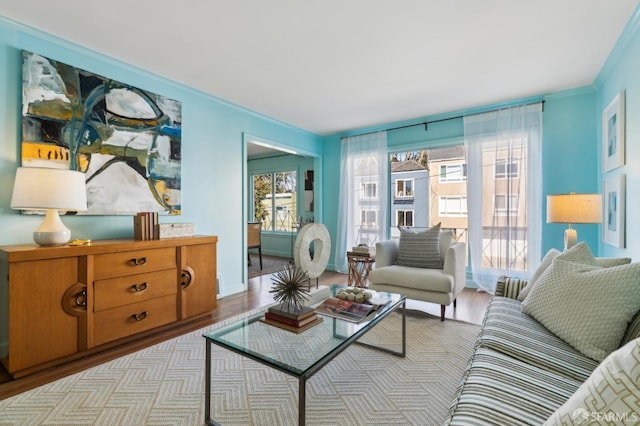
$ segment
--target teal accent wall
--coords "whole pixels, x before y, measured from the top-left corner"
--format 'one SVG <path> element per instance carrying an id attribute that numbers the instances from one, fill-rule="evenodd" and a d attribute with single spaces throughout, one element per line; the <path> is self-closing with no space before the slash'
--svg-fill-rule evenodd
<path id="1" fill-rule="evenodd" d="M 553 248 L 562 250 L 564 246 L 564 231 L 568 227 L 564 224 L 546 224 L 546 196 L 552 194 L 575 193 L 599 193 L 598 182 L 598 152 L 596 132 L 597 124 L 595 117 L 596 106 L 595 105 L 596 95 L 594 87 L 588 87 L 554 94 L 545 97 L 543 120 L 543 148 L 542 153 L 543 179 L 542 254 Z M 578 241 L 585 241 L 594 253 L 598 252 L 599 232 L 599 225 L 595 224 L 573 225 L 578 235 Z"/>
<path id="2" fill-rule="evenodd" d="M 596 133 L 598 147 L 602 142 L 602 112 L 619 91 L 624 91 L 626 100 L 626 165 L 605 174 L 601 173 L 602 155 L 601 149 L 598 150 L 599 170 L 599 186 L 602 191 L 602 179 L 619 174 L 626 174 L 626 248 L 617 248 L 605 243 L 600 239 L 600 253 L 604 256 L 629 256 L 635 261 L 640 260 L 640 211 L 640 145 L 640 5 L 639 5 L 611 53 L 596 80 L 595 84 L 597 88 L 596 113 L 597 128 Z"/>
<path id="3" fill-rule="evenodd" d="M 246 156 L 243 135 L 247 133 L 294 147 L 308 155 L 322 156 L 322 141 L 319 136 L 259 114 L 183 85 L 4 18 L 0 17 L 0 123 L 0 230 L 0 245 L 23 244 L 33 243 L 32 233 L 43 218 L 21 215 L 9 208 L 15 172 L 20 163 L 21 75 L 21 49 L 29 50 L 74 66 L 181 101 L 183 109 L 182 178 L 183 215 L 174 217 L 161 217 L 162 222 L 194 222 L 197 234 L 217 235 L 219 239 L 218 258 L 218 271 L 221 297 L 244 290 L 246 281 L 245 232 L 246 211 L 243 196 L 243 186 L 246 180 Z M 128 216 L 83 216 L 79 217 L 63 217 L 63 221 L 72 233 L 72 238 L 106 239 L 111 238 L 133 238 L 132 218 Z"/>

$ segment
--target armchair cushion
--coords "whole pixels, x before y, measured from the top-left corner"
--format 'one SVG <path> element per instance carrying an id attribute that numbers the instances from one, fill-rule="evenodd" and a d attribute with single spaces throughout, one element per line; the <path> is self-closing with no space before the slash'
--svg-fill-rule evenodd
<path id="1" fill-rule="evenodd" d="M 441 269 L 443 265 L 443 261 L 440 252 L 440 224 L 438 224 L 424 231 L 417 232 L 413 230 L 400 227 L 400 231 L 399 248 L 397 262 L 400 266 L 422 268 Z"/>
<path id="2" fill-rule="evenodd" d="M 392 283 L 397 286 L 407 288 L 440 292 L 445 293 L 449 293 L 453 291 L 453 276 L 443 273 L 443 269 L 416 268 L 398 265 L 391 265 L 383 268 L 377 268 L 375 274 L 375 281 L 379 283 Z"/>

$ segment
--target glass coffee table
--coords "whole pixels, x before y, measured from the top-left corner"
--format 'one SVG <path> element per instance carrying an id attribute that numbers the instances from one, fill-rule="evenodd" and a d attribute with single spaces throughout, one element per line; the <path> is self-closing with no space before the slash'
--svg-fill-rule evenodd
<path id="1" fill-rule="evenodd" d="M 357 323 L 319 314 L 324 318 L 322 322 L 298 334 L 264 323 L 260 319 L 264 317 L 264 312 L 249 317 L 203 335 L 206 340 L 205 377 L 205 422 L 209 425 L 220 425 L 211 418 L 211 398 L 212 382 L 211 349 L 213 344 L 220 346 L 297 378 L 299 385 L 299 425 L 305 425 L 306 381 L 322 368 L 330 361 L 365 334 L 392 312 L 398 310 L 402 313 L 401 338 L 401 350 L 399 351 L 366 343 L 356 342 L 401 357 L 406 357 L 406 324 L 405 307 L 406 299 L 404 295 L 391 293 L 374 292 L 376 298 L 390 301 L 386 305 L 382 306 Z M 334 285 L 331 289 L 331 295 L 335 295 L 342 286 Z"/>

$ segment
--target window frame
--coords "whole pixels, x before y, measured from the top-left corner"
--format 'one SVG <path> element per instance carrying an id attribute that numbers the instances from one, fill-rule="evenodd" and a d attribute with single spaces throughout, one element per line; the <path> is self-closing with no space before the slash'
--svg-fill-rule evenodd
<path id="1" fill-rule="evenodd" d="M 288 169 L 281 169 L 265 172 L 257 172 L 251 175 L 251 197 L 252 201 L 251 206 L 251 215 L 255 220 L 263 223 L 262 232 L 276 233 L 279 232 L 293 232 L 299 208 L 297 195 L 298 191 L 298 170 L 286 168 Z M 269 201 L 269 212 L 271 213 L 268 221 L 264 218 L 256 218 L 255 199 L 255 177 L 269 175 L 271 179 L 271 192 L 266 194 L 262 202 Z M 294 187 L 288 192 L 278 193 L 276 187 L 277 181 L 276 176 L 280 174 L 293 174 Z M 292 218 L 287 230 L 287 225 L 285 222 L 283 229 L 279 229 L 279 216 L 278 212 L 283 210 L 282 207 L 286 207 L 286 211 Z M 295 198 L 295 203 L 291 202 L 283 206 L 277 204 L 278 194 L 289 194 L 290 198 Z"/>
<path id="2" fill-rule="evenodd" d="M 414 215 L 415 217 L 414 209 L 410 209 L 404 210 L 398 209 L 397 211 L 396 209 L 395 223 L 396 221 L 395 226 L 399 226 L 412 227 L 414 226 Z M 403 222 L 405 223 L 400 224 L 398 219 L 400 214 L 402 214 L 404 218 Z M 407 224 L 407 214 L 408 212 L 411 216 L 411 224 Z"/>
<path id="3" fill-rule="evenodd" d="M 444 164 L 440 164 L 439 177 L 439 183 L 462 183 L 467 181 L 467 164 L 465 161 L 464 163 Z M 448 168 L 459 168 L 460 170 L 455 172 L 456 177 L 448 178 L 449 174 Z"/>
<path id="4" fill-rule="evenodd" d="M 519 170 L 519 158 L 514 158 L 503 157 L 495 159 L 494 174 L 494 179 L 515 179 L 520 177 Z M 503 168 L 503 170 L 499 172 L 498 170 L 499 166 Z M 515 171 L 512 169 L 515 168 Z"/>
<path id="5" fill-rule="evenodd" d="M 439 195 L 438 198 L 438 215 L 441 217 L 468 217 L 468 212 L 467 195 Z M 459 214 L 452 214 L 448 209 L 443 211 L 443 199 L 445 202 L 445 208 L 446 206 L 446 201 L 452 200 L 459 200 L 461 208 Z M 462 206 L 466 206 L 466 209 L 462 210 Z M 464 200 L 464 203 L 461 202 Z"/>
<path id="6" fill-rule="evenodd" d="M 398 178 L 395 182 L 395 199 L 415 199 L 415 178 Z M 412 190 L 410 195 L 405 195 L 407 194 L 406 187 L 406 182 L 410 182 Z M 403 182 L 403 191 L 398 191 L 398 184 Z"/>

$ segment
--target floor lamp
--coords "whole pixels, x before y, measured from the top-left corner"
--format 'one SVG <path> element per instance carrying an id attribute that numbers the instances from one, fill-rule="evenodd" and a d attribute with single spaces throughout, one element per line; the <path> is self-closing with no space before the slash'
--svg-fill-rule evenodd
<path id="1" fill-rule="evenodd" d="M 564 249 L 567 250 L 576 244 L 577 240 L 577 231 L 572 226 L 572 224 L 594 224 L 601 223 L 602 217 L 601 194 L 581 194 L 571 193 L 569 194 L 547 195 L 547 223 L 566 223 L 569 227 L 565 230 L 564 237 Z"/>

